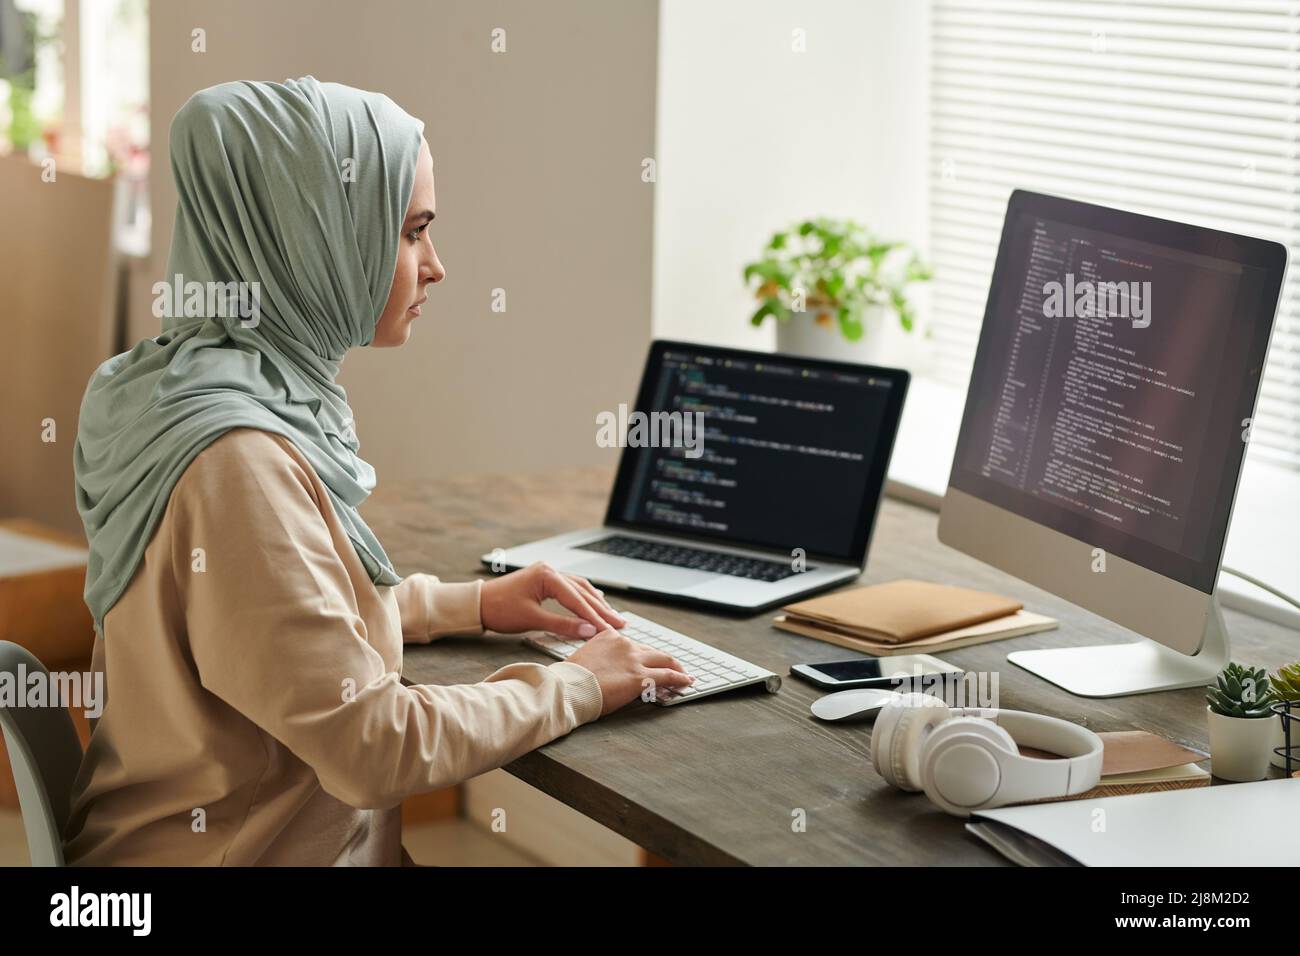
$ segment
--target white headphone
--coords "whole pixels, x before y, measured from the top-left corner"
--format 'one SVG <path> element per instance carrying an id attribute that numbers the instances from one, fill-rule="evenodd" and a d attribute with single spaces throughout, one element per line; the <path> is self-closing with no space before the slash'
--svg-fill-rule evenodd
<path id="1" fill-rule="evenodd" d="M 871 740 L 871 757 L 876 770 L 892 785 L 908 791 L 923 790 L 934 803 L 950 814 L 965 817 L 973 811 L 1044 798 L 1083 793 L 1099 784 L 1104 744 L 1098 734 L 1063 719 L 1024 712 L 975 708 L 949 708 L 943 700 L 927 694 L 906 692 L 889 701 L 878 713 Z M 1016 742 L 1068 758 L 1046 759 L 1021 756 Z"/>

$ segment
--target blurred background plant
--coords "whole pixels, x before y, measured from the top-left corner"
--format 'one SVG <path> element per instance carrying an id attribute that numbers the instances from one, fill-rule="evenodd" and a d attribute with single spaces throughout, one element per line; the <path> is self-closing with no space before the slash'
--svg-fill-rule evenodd
<path id="1" fill-rule="evenodd" d="M 36 160 L 57 157 L 60 167 L 94 177 L 110 177 L 121 171 L 140 174 L 147 169 L 149 140 L 148 107 L 148 0 L 0 0 L 0 150 L 25 154 Z"/>
<path id="2" fill-rule="evenodd" d="M 42 124 L 36 110 L 37 58 L 43 47 L 58 40 L 57 34 L 50 19 L 12 0 L 0 0 L 0 89 L 4 94 L 4 121 L 0 126 L 0 139 L 8 149 L 27 152 L 41 138 Z"/>
<path id="3" fill-rule="evenodd" d="M 880 240 L 864 225 L 853 220 L 823 217 L 807 219 L 772 235 L 760 259 L 744 265 L 743 280 L 753 287 L 760 304 L 750 319 L 758 327 L 770 316 L 783 323 L 806 312 L 815 322 L 826 327 L 836 324 L 844 338 L 853 343 L 862 338 L 866 328 L 864 320 L 871 309 L 882 308 L 895 312 L 904 331 L 912 331 L 916 316 L 908 294 L 909 284 L 931 279 L 932 271 L 909 244 Z"/>

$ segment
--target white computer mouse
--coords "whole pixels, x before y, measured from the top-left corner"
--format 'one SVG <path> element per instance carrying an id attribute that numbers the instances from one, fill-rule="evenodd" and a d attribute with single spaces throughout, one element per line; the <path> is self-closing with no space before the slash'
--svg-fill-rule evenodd
<path id="1" fill-rule="evenodd" d="M 862 719 L 874 716 L 888 701 L 897 695 L 896 691 L 877 688 L 857 688 L 833 693 L 822 697 L 812 703 L 811 712 L 821 720 L 834 721 L 853 719 Z"/>

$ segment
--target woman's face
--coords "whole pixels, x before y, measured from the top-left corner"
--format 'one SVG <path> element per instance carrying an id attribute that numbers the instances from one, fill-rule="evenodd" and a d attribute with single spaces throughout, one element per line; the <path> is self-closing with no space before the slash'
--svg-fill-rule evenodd
<path id="1" fill-rule="evenodd" d="M 410 202 L 399 241 L 395 274 L 387 303 L 379 319 L 371 345 L 375 347 L 392 347 L 404 345 L 409 336 L 411 324 L 420 313 L 431 283 L 440 282 L 446 275 L 433 246 L 429 228 L 435 213 L 434 178 L 431 155 L 427 142 L 423 138 Z"/>

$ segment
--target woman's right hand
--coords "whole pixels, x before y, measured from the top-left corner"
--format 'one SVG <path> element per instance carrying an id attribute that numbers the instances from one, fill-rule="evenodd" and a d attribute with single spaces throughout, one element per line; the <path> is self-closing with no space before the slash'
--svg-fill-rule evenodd
<path id="1" fill-rule="evenodd" d="M 668 654 L 637 642 L 613 630 L 604 630 L 587 641 L 567 659 L 586 668 L 596 676 L 603 696 L 602 716 L 622 707 L 649 691 L 648 700 L 659 687 L 676 689 L 689 686 L 695 679 L 686 674 L 682 665 Z"/>

